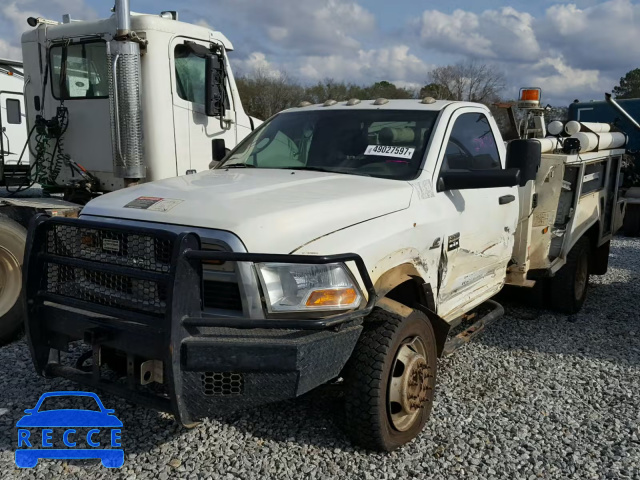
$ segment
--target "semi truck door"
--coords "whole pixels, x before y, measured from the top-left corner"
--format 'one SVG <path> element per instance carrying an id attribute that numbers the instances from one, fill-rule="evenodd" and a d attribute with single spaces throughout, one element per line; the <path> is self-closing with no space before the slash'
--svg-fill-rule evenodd
<path id="1" fill-rule="evenodd" d="M 190 171 L 206 171 L 212 159 L 212 139 L 224 139 L 226 146 L 230 149 L 236 145 L 236 119 L 230 103 L 230 96 L 227 95 L 226 113 L 225 118 L 230 121 L 222 125 L 219 117 L 208 117 L 205 112 L 205 91 L 206 59 L 195 54 L 186 42 L 195 43 L 209 48 L 210 43 L 181 38 L 175 40 L 173 51 L 175 70 L 174 115 L 178 169 L 178 174 L 183 175 Z"/>
<path id="2" fill-rule="evenodd" d="M 443 226 L 443 266 L 440 277 L 438 314 L 447 319 L 467 310 L 472 303 L 476 304 L 493 295 L 503 284 L 508 263 L 511 257 L 518 214 L 517 187 L 500 187 L 496 188 L 457 190 L 437 193 L 442 197 L 440 203 L 447 211 L 446 217 L 450 221 Z M 497 125 L 482 112 L 472 112 L 462 109 L 453 114 L 440 165 L 440 171 L 478 171 L 504 168 L 505 148 L 496 141 Z"/>
<path id="3" fill-rule="evenodd" d="M 123 180 L 114 178 L 109 97 L 109 72 L 105 41 L 90 40 L 52 45 L 49 50 L 49 70 L 48 89 L 43 100 L 45 104 L 45 118 L 49 119 L 56 116 L 57 108 L 63 103 L 68 110 L 68 128 L 64 135 L 63 152 L 69 155 L 76 162 L 100 178 L 102 189 L 108 191 L 121 188 Z M 60 170 L 56 183 L 63 184 L 79 177 L 75 172 L 56 159 L 56 169 Z M 36 139 L 32 139 L 33 146 Z"/>
<path id="4" fill-rule="evenodd" d="M 2 91 L 0 94 L 0 109 L 1 111 L 0 124 L 2 139 L 0 144 L 2 148 L 0 155 L 2 155 L 6 164 L 15 164 L 19 160 L 20 154 L 26 142 L 27 137 L 26 116 L 24 105 L 24 98 L 22 94 L 18 93 Z M 28 153 L 25 153 L 22 163 L 28 166 L 29 162 Z"/>

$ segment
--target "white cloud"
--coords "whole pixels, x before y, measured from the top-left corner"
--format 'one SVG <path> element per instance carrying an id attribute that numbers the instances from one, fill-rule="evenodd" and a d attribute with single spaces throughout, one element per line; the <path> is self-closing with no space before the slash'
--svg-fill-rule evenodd
<path id="1" fill-rule="evenodd" d="M 504 70 L 512 83 L 541 86 L 552 102 L 566 103 L 569 98 L 600 98 L 603 92 L 612 88 L 620 76 L 635 67 L 640 54 L 640 4 L 627 0 L 610 0 L 595 4 L 591 0 L 551 5 L 539 18 L 510 7 L 476 13 L 457 9 L 449 14 L 434 10 L 426 10 L 415 28 L 425 52 L 445 52 L 456 56 L 493 64 Z"/>
<path id="2" fill-rule="evenodd" d="M 0 6 L 0 35 L 5 38 L 0 38 L 0 56 L 7 55 L 14 59 L 22 59 L 20 37 L 23 32 L 30 28 L 26 21 L 28 17 L 42 17 L 60 21 L 63 14 L 70 14 L 73 19 L 92 20 L 97 17 L 97 13 L 82 0 L 51 0 L 46 2 L 37 0 L 4 1 Z M 104 17 L 110 15 L 109 10 L 105 8 Z"/>
<path id="3" fill-rule="evenodd" d="M 305 80 L 316 81 L 326 78 L 347 79 L 358 82 L 369 82 L 383 80 L 394 82 L 402 81 L 407 82 L 425 81 L 430 67 L 424 61 L 409 52 L 409 47 L 404 44 L 392 47 L 368 50 L 360 50 L 352 55 L 311 56 L 306 58 L 298 68 L 300 74 Z"/>
<path id="4" fill-rule="evenodd" d="M 421 42 L 425 48 L 486 59 L 507 60 L 531 60 L 539 54 L 540 48 L 533 28 L 534 18 L 530 14 L 516 11 L 513 7 L 505 7 L 499 10 L 487 10 L 480 14 L 464 11 L 459 9 L 450 14 L 443 13 L 436 10 L 425 11 L 418 23 L 418 29 Z"/>
<path id="5" fill-rule="evenodd" d="M 582 68 L 592 68 L 596 66 L 602 70 L 625 69 L 625 72 L 635 66 L 640 58 L 640 4 L 635 4 L 628 0 L 610 0 L 594 6 L 581 9 L 572 4 L 566 5 L 554 5 L 547 10 L 545 18 L 539 22 L 538 35 L 549 49 L 560 51 L 572 65 Z"/>
<path id="6" fill-rule="evenodd" d="M 200 19 L 195 22 L 196 25 L 206 28 L 210 30 L 215 30 L 213 26 L 210 23 L 203 19 Z"/>
<path id="7" fill-rule="evenodd" d="M 603 85 L 599 70 L 595 69 L 584 69 L 574 68 L 567 65 L 562 57 L 548 57 L 541 60 L 531 67 L 531 80 L 533 85 L 539 85 L 543 87 L 546 94 L 552 97 L 564 95 L 569 88 L 577 92 L 602 89 L 607 87 Z"/>
<path id="8" fill-rule="evenodd" d="M 220 0 L 219 5 L 227 18 L 241 30 L 250 29 L 252 34 L 268 39 L 276 47 L 286 49 L 287 54 L 294 53 L 304 55 L 327 55 L 339 50 L 348 50 L 355 51 L 362 47 L 359 36 L 375 32 L 376 20 L 372 13 L 353 0 L 286 0 L 257 2 L 253 0 Z"/>
<path id="9" fill-rule="evenodd" d="M 233 67 L 237 75 L 240 74 L 251 74 L 255 72 L 259 72 L 268 77 L 279 78 L 283 73 L 280 67 L 268 61 L 265 54 L 261 52 L 253 52 L 245 60 L 233 60 Z"/>
<path id="10" fill-rule="evenodd" d="M 267 32 L 270 38 L 275 41 L 278 42 L 285 40 L 289 34 L 289 30 L 284 27 L 268 27 Z"/>
<path id="11" fill-rule="evenodd" d="M 10 44 L 4 40 L 0 39 L 0 58 L 15 60 L 20 60 L 22 57 L 22 53 L 20 48 L 16 46 Z"/>
<path id="12" fill-rule="evenodd" d="M 303 56 L 287 62 L 278 62 L 270 60 L 264 52 L 253 52 L 246 58 L 242 60 L 234 60 L 233 65 L 237 72 L 246 74 L 256 71 L 275 77 L 285 73 L 304 83 L 312 83 L 329 78 L 359 83 L 371 83 L 377 81 L 386 80 L 401 86 L 412 88 L 423 85 L 429 71 L 432 67 L 410 52 L 408 46 L 401 45 L 382 49 L 360 50 L 352 54 L 348 53 L 320 56 Z"/>

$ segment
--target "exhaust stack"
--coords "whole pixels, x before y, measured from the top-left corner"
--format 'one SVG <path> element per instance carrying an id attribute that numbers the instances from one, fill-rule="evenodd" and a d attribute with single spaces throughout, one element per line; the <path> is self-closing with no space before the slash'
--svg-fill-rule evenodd
<path id="1" fill-rule="evenodd" d="M 137 183 L 137 181 L 146 177 L 146 166 L 144 155 L 141 100 L 141 71 L 140 44 L 132 39 L 129 4 L 129 0 L 116 0 L 116 37 L 108 43 L 109 89 L 114 175 L 119 178 L 124 178 L 127 185 Z"/>
<path id="2" fill-rule="evenodd" d="M 130 4 L 129 0 L 116 0 L 115 10 L 117 27 L 116 36 L 121 37 L 129 35 L 131 29 L 130 14 Z"/>

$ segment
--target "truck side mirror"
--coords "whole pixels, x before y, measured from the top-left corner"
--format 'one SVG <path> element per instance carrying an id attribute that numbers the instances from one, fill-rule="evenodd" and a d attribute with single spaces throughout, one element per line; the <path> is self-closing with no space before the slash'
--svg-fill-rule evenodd
<path id="1" fill-rule="evenodd" d="M 541 146 L 540 142 L 534 139 L 519 139 L 508 142 L 507 150 L 506 169 L 520 169 L 520 181 L 519 186 L 525 186 L 528 181 L 535 180 L 541 161 Z"/>
<path id="2" fill-rule="evenodd" d="M 436 186 L 438 192 L 453 190 L 476 189 L 507 187 L 511 187 L 519 184 L 519 178 L 520 172 L 516 169 L 508 169 L 506 170 L 448 171 L 442 172 Z"/>
<path id="3" fill-rule="evenodd" d="M 214 167 L 226 157 L 227 151 L 224 139 L 212 139 L 212 160 L 209 165 L 210 169 Z"/>
<path id="4" fill-rule="evenodd" d="M 224 117 L 225 111 L 225 70 L 222 56 L 212 53 L 208 53 L 205 58 L 205 112 L 207 116 L 214 117 Z"/>

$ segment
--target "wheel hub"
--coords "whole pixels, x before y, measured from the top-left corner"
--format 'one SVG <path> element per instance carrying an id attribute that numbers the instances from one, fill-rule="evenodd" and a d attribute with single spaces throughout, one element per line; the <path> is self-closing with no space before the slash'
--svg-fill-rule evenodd
<path id="1" fill-rule="evenodd" d="M 408 414 L 412 414 L 418 410 L 423 406 L 427 399 L 428 386 L 427 382 L 428 368 L 426 361 L 421 355 L 414 353 L 412 359 L 407 367 L 407 371 L 403 378 L 401 395 L 403 411 Z"/>
<path id="2" fill-rule="evenodd" d="M 427 402 L 430 388 L 429 383 L 431 377 L 430 368 L 426 356 L 426 350 L 420 338 L 416 337 L 403 344 L 398 350 L 393 365 L 389 387 L 388 408 L 393 426 L 400 431 L 406 431 L 418 420 L 421 410 Z"/>
<path id="3" fill-rule="evenodd" d="M 8 250 L 0 246 L 0 318 L 6 314 L 14 305 L 18 299 L 20 294 L 22 279 L 20 263 L 16 257 Z"/>

